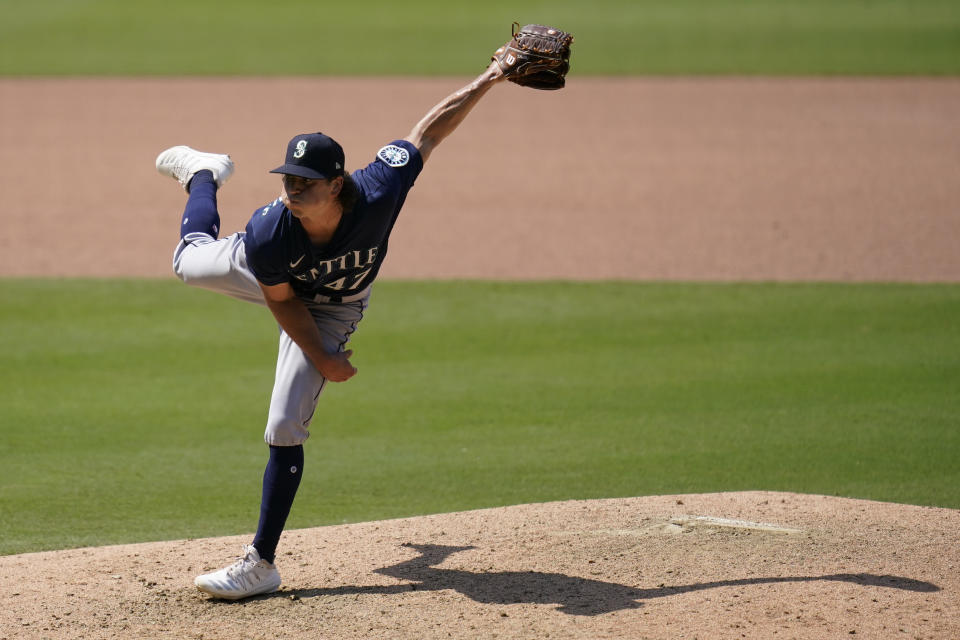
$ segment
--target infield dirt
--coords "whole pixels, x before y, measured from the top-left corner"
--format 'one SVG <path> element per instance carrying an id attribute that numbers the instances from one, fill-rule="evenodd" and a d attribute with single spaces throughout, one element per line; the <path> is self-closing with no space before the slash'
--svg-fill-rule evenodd
<path id="1" fill-rule="evenodd" d="M 456 132 L 436 150 L 403 209 L 382 274 L 386 277 L 439 277 L 596 279 L 960 281 L 960 143 L 960 79 L 573 79 L 563 92 L 538 92 L 506 84 L 491 91 Z M 5 198 L 0 239 L 0 275 L 168 276 L 184 195 L 174 183 L 155 174 L 155 154 L 176 143 L 233 155 L 238 171 L 219 196 L 225 234 L 242 229 L 253 210 L 277 197 L 279 180 L 267 171 L 281 163 L 287 140 L 297 133 L 322 130 L 343 143 L 351 170 L 368 163 L 383 144 L 406 135 L 422 114 L 466 79 L 0 79 L 0 191 Z"/>
<path id="2" fill-rule="evenodd" d="M 208 600 L 192 587 L 193 575 L 227 564 L 249 536 L 74 550 L 0 557 L 0 640 L 35 638 L 955 638 L 960 637 L 960 511 L 824 497 L 753 492 L 544 504 L 287 532 L 278 561 L 286 582 L 281 593 L 232 604 Z M 869 280 L 956 282 L 960 277 L 960 79 L 573 79 L 565 91 L 552 94 L 499 86 L 434 154 L 409 199 L 394 235 L 382 277 L 745 280 Z M 351 169 L 366 163 L 381 145 L 405 134 L 423 113 L 464 79 L 30 79 L 0 80 L 0 190 L 5 198 L 0 239 L 0 276 L 167 276 L 184 194 L 153 170 L 156 153 L 176 143 L 233 155 L 238 172 L 219 196 L 225 234 L 241 229 L 253 209 L 274 199 L 278 184 L 266 171 L 280 162 L 287 139 L 298 132 L 322 130 L 343 142 Z M 792 533 L 749 526 L 756 521 L 798 530 Z"/>

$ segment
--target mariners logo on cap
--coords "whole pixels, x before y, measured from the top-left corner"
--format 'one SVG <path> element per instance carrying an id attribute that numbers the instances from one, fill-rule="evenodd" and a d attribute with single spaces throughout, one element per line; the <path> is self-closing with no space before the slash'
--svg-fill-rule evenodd
<path id="1" fill-rule="evenodd" d="M 380 149 L 377 155 L 378 158 L 391 167 L 400 167 L 405 166 L 408 162 L 410 157 L 408 151 L 401 147 L 394 145 L 387 145 Z"/>
<path id="2" fill-rule="evenodd" d="M 308 144 L 306 140 L 299 140 L 296 145 L 296 149 L 293 155 L 293 157 L 298 159 L 303 157 L 305 153 L 307 145 Z"/>

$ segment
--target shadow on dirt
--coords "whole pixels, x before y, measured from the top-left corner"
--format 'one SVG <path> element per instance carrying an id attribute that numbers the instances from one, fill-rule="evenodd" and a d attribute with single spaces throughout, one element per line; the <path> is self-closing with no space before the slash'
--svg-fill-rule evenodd
<path id="1" fill-rule="evenodd" d="M 477 602 L 488 604 L 513 604 L 517 603 L 558 604 L 557 610 L 568 614 L 593 616 L 620 610 L 640 608 L 644 600 L 715 588 L 767 584 L 813 582 L 845 582 L 865 587 L 882 587 L 918 592 L 936 592 L 942 590 L 934 584 L 898 576 L 863 574 L 841 574 L 817 576 L 750 578 L 643 589 L 609 582 L 536 571 L 516 572 L 504 571 L 476 572 L 434 567 L 453 554 L 476 547 L 404 544 L 420 553 L 417 557 L 373 572 L 410 583 L 386 586 L 350 586 L 284 591 L 272 596 L 308 598 L 312 597 L 373 594 L 385 595 L 424 591 L 454 590 Z"/>

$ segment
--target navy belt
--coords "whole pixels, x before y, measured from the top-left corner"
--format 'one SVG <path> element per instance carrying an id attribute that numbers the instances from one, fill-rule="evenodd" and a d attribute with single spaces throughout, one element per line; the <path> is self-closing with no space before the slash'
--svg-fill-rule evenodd
<path id="1" fill-rule="evenodd" d="M 362 300 L 368 296 L 371 288 L 368 286 L 363 290 L 355 294 L 344 296 L 327 296 L 320 294 L 315 295 L 313 299 L 315 302 L 322 303 L 348 303 Z"/>

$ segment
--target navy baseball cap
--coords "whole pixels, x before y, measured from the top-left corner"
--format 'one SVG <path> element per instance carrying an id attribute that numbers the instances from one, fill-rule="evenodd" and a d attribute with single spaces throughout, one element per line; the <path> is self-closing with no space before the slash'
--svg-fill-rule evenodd
<path id="1" fill-rule="evenodd" d="M 333 139 L 321 133 L 299 134 L 289 141 L 286 153 L 285 164 L 269 172 L 298 176 L 311 179 L 326 179 L 344 175 L 345 156 L 342 147 Z"/>

